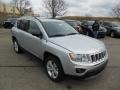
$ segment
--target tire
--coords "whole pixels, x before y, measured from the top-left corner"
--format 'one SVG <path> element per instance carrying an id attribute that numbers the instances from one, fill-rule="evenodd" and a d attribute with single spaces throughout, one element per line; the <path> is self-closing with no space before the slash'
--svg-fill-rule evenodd
<path id="1" fill-rule="evenodd" d="M 110 34 L 110 35 L 113 39 L 115 36 L 115 32 L 113 30 Z"/>
<path id="2" fill-rule="evenodd" d="M 45 69 L 48 76 L 51 80 L 55 82 L 59 82 L 63 80 L 64 78 L 64 72 L 62 66 L 60 62 L 56 57 L 52 56 L 48 56 L 45 60 Z"/>
<path id="3" fill-rule="evenodd" d="M 89 32 L 87 30 L 86 35 L 89 36 Z"/>
<path id="4" fill-rule="evenodd" d="M 14 40 L 13 41 L 13 47 L 15 52 L 18 53 L 22 53 L 22 50 L 18 43 L 16 39 Z"/>

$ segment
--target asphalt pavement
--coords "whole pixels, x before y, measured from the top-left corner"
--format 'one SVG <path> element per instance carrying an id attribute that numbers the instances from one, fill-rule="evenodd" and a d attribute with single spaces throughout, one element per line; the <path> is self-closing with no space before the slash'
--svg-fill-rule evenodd
<path id="1" fill-rule="evenodd" d="M 59 83 L 52 82 L 47 76 L 45 72 L 44 68 L 41 61 L 35 57 L 25 52 L 25 53 L 20 54 L 16 54 L 13 49 L 11 38 L 10 30 L 8 29 L 0 29 L 0 90 L 119 90 L 120 88 L 120 39 L 107 37 L 103 39 L 99 39 L 105 43 L 108 50 L 109 56 L 109 62 L 106 68 L 103 72 L 96 76 L 89 78 L 83 79 L 68 77 L 63 81 Z"/>

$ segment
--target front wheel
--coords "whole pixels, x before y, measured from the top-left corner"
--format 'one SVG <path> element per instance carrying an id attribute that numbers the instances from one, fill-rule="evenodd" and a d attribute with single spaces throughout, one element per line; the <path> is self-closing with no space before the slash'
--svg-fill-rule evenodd
<path id="1" fill-rule="evenodd" d="M 58 82 L 63 80 L 64 76 L 64 74 L 61 64 L 58 59 L 52 56 L 50 56 L 45 59 L 46 63 L 45 61 L 45 67 L 48 77 L 53 81 Z"/>

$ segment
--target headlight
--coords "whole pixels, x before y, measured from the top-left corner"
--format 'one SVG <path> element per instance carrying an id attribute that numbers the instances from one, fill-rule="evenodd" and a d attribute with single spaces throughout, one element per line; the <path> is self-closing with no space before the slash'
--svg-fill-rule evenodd
<path id="1" fill-rule="evenodd" d="M 81 62 L 91 62 L 90 56 L 87 54 L 77 54 L 77 55 L 73 53 L 69 53 L 69 56 L 72 61 Z"/>

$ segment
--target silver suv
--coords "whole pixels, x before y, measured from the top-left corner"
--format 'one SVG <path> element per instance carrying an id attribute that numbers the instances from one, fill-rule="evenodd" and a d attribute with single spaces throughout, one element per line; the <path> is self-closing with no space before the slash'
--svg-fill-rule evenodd
<path id="1" fill-rule="evenodd" d="M 108 60 L 108 56 L 107 51 L 105 46 L 102 42 L 97 40 L 90 37 L 79 34 L 76 30 L 69 25 L 63 21 L 59 20 L 47 19 L 42 19 L 39 17 L 33 17 L 26 16 L 19 18 L 15 25 L 12 29 L 11 34 L 12 32 L 12 37 L 14 49 L 16 53 L 21 53 L 22 50 L 25 50 L 29 52 L 42 60 L 45 67 L 45 69 L 50 79 L 54 81 L 59 81 L 63 80 L 64 76 L 64 75 L 81 76 L 89 76 L 94 75 L 100 72 L 104 69 L 106 65 Z"/>

